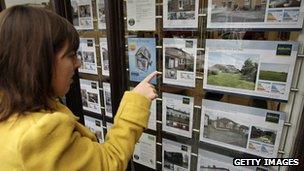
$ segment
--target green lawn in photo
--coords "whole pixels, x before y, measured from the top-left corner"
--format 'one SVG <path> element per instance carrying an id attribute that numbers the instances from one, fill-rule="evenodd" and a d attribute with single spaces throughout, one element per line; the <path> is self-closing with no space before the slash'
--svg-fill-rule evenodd
<path id="1" fill-rule="evenodd" d="M 259 79 L 264 80 L 275 81 L 282 82 L 286 82 L 288 73 L 282 72 L 269 71 L 265 71 L 261 70 L 260 72 Z"/>
<path id="2" fill-rule="evenodd" d="M 253 82 L 251 82 L 241 79 L 241 74 L 239 74 L 223 73 L 220 72 L 216 75 L 208 75 L 207 82 L 207 84 L 212 85 L 228 87 L 244 89 L 253 90 L 255 89 L 255 83 Z"/>

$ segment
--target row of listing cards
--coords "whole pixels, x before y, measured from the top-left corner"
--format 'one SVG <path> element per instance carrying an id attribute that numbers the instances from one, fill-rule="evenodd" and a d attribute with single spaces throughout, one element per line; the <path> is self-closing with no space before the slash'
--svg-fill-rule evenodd
<path id="1" fill-rule="evenodd" d="M 238 105 L 203 99 L 202 104 L 200 128 L 200 141 L 231 149 L 238 151 L 269 158 L 277 156 L 280 141 L 285 117 L 285 113 L 281 112 L 245 106 Z M 162 130 L 169 133 L 183 136 L 188 138 L 192 137 L 194 117 L 196 118 L 199 116 L 194 116 L 194 97 L 186 96 L 168 93 L 162 93 Z M 81 80 L 83 109 L 101 114 L 100 107 L 100 102 L 98 105 L 99 94 L 99 90 L 89 90 L 95 88 L 99 84 L 96 82 L 87 80 L 85 89 L 84 86 L 84 80 Z M 150 111 L 151 113 L 148 128 L 152 130 L 156 130 L 157 117 L 156 116 L 156 103 L 155 99 L 152 103 Z M 105 106 L 106 116 L 113 117 L 112 112 L 109 116 L 107 113 L 107 107 Z M 104 96 L 105 105 L 107 105 L 107 95 Z M 103 90 L 107 91 L 106 86 L 103 84 Z"/>
<path id="2" fill-rule="evenodd" d="M 296 58 L 297 57 L 298 43 L 290 41 L 268 41 L 246 40 L 229 40 L 207 39 L 205 49 L 204 65 L 198 67 L 203 68 L 204 73 L 203 82 L 203 88 L 207 90 L 253 96 L 284 101 L 288 100 Z M 162 49 L 162 68 L 163 76 L 162 83 L 187 87 L 195 87 L 196 83 L 197 49 L 197 39 L 164 38 Z M 156 70 L 157 63 L 156 52 L 156 43 L 155 38 L 128 38 L 129 77 L 130 81 L 139 82 L 149 74 Z M 93 38 L 81 38 L 80 47 L 77 54 L 82 64 L 78 72 L 94 74 L 98 75 L 97 68 L 97 63 L 95 46 L 95 42 Z M 103 75 L 109 76 L 109 62 L 107 48 L 107 43 L 105 37 L 99 40 L 100 46 L 101 66 Z M 156 85 L 156 78 L 151 82 Z"/>
<path id="3" fill-rule="evenodd" d="M 102 110 L 104 107 L 105 115 L 106 116 L 112 118 L 113 118 L 112 108 L 111 95 L 111 87 L 110 83 L 104 82 L 102 83 L 102 87 L 100 86 L 99 85 L 98 81 L 89 80 L 85 79 L 80 79 L 80 86 L 81 92 L 82 106 L 85 111 L 96 113 L 101 115 L 102 114 Z M 152 130 L 156 130 L 156 100 L 153 100 L 151 104 L 150 113 L 150 117 L 148 125 L 148 128 Z M 104 106 L 100 105 L 102 104 L 101 102 L 100 91 L 102 91 L 103 97 L 103 102 Z"/>
<path id="4" fill-rule="evenodd" d="M 299 0 L 287 1 L 289 0 L 266 0 L 253 3 L 248 2 L 240 3 L 228 3 L 215 0 L 208 0 L 207 15 L 207 28 L 302 28 L 303 18 L 303 1 Z M 199 0 L 163 0 L 162 6 L 163 10 L 161 17 L 163 21 L 163 28 L 174 29 L 198 29 L 199 13 Z M 126 16 L 127 29 L 131 31 L 156 31 L 156 5 L 155 0 L 128 0 L 126 2 L 126 6 L 127 18 Z M 79 30 L 88 30 L 93 29 L 93 17 L 92 0 L 71 0 L 73 25 Z M 105 3 L 104 0 L 96 0 L 96 8 L 98 24 L 98 29 L 106 29 Z"/>
<path id="5" fill-rule="evenodd" d="M 177 142 L 167 139 L 163 138 L 161 143 L 162 147 L 162 170 L 185 171 L 191 171 L 191 146 L 189 145 Z M 237 167 L 232 165 L 233 161 L 232 157 L 216 153 L 202 149 L 198 149 L 198 153 L 197 168 L 198 171 L 204 171 L 210 169 L 215 169 L 239 171 L 243 171 L 256 170 L 258 167 Z M 147 133 L 143 133 L 138 142 L 136 143 L 133 155 L 133 161 L 140 164 L 150 168 L 156 170 L 157 166 L 156 153 L 157 153 L 156 146 L 156 136 Z M 91 130 L 96 136 L 100 144 L 104 142 L 105 130 L 109 130 L 112 126 L 112 123 L 106 123 L 106 126 L 104 126 L 102 120 L 98 119 L 88 116 L 84 115 L 84 120 L 85 126 Z M 263 168 L 263 170 L 271 170 L 271 168 Z"/>

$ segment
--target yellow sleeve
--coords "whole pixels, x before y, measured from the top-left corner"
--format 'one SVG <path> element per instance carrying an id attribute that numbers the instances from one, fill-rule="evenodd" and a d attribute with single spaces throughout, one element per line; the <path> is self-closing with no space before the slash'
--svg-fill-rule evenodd
<path id="1" fill-rule="evenodd" d="M 94 142 L 92 137 L 80 135 L 82 134 L 75 130 L 75 125 L 78 124 L 75 119 L 65 114 L 57 112 L 52 114 L 48 114 L 40 119 L 21 137 L 18 148 L 23 165 L 23 170 L 96 170 L 117 171 L 121 171 L 125 170 L 133 152 L 135 144 L 141 135 L 143 130 L 147 125 L 149 114 L 150 100 L 136 93 L 126 92 L 121 102 L 117 113 L 114 120 L 114 124 L 112 128 L 107 134 L 105 143 L 101 144 Z"/>

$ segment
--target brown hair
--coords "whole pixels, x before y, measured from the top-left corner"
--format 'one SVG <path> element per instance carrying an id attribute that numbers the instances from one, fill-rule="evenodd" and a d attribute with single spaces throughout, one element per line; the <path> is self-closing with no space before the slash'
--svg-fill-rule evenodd
<path id="1" fill-rule="evenodd" d="M 51 100 L 54 96 L 53 90 L 51 86 L 52 73 L 54 69 L 54 56 L 68 41 L 68 50 L 77 51 L 79 44 L 79 35 L 73 26 L 68 21 L 56 14 L 45 9 L 35 7 L 23 6 L 18 5 L 7 9 L 0 13 L 0 121 L 7 119 L 12 113 L 26 114 L 27 112 L 38 111 L 43 109 L 48 110 L 52 110 Z"/>

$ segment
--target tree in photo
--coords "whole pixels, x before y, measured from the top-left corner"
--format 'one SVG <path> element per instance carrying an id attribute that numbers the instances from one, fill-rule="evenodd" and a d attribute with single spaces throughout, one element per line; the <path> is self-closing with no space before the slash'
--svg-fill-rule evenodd
<path id="1" fill-rule="evenodd" d="M 249 57 L 244 63 L 244 65 L 242 67 L 241 71 L 242 79 L 252 82 L 255 82 L 256 80 L 257 71 L 258 65 L 255 61 L 254 63 Z"/>

